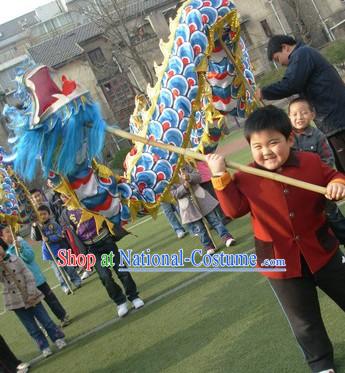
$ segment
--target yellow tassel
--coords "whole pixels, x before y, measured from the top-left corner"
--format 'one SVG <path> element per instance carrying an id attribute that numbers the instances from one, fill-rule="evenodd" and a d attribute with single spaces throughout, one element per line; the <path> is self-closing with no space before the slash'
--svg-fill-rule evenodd
<path id="1" fill-rule="evenodd" d="M 95 161 L 94 159 L 92 162 L 92 167 L 98 176 L 102 178 L 114 177 L 115 175 L 111 169 L 110 169 L 106 166 L 102 164 L 97 163 L 96 159 Z"/>

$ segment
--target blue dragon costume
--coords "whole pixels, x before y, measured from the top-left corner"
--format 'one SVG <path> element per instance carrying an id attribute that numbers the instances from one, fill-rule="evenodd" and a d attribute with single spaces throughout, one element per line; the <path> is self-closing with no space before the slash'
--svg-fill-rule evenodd
<path id="1" fill-rule="evenodd" d="M 107 168 L 95 161 L 101 157 L 106 129 L 99 107 L 92 99 L 89 93 L 64 77 L 61 84 L 54 82 L 47 66 L 38 66 L 17 72 L 18 88 L 16 94 L 20 104 L 16 107 L 5 106 L 4 113 L 10 120 L 9 127 L 15 135 L 11 140 L 15 170 L 19 175 L 28 180 L 35 178 L 38 166 L 42 168 L 44 177 L 50 178 L 58 191 L 70 196 L 70 202 L 74 207 L 83 209 L 83 219 L 95 218 L 98 228 L 105 222 L 116 235 L 116 228 L 124 223 L 142 207 L 154 214 L 161 200 L 169 200 L 169 189 L 183 161 L 182 157 L 163 149 L 136 142 L 126 159 L 127 179 L 117 177 Z M 165 58 L 161 66 L 155 66 L 158 80 L 154 88 L 148 87 L 148 99 L 138 98 L 136 109 L 130 120 L 130 132 L 156 141 L 203 152 L 212 152 L 220 139 L 223 113 L 243 117 L 254 109 L 255 104 L 252 95 L 255 84 L 248 54 L 240 35 L 240 25 L 236 8 L 230 0 L 191 0 L 183 3 L 178 12 L 176 19 L 170 23 L 171 34 L 168 43 L 160 45 Z M 249 84 L 253 89 L 247 90 Z M 229 59 L 229 52 L 233 58 Z"/>
<path id="2" fill-rule="evenodd" d="M 17 228 L 18 223 L 20 219 L 20 214 L 18 202 L 15 190 L 11 179 L 5 168 L 0 168 L 0 222 L 11 225 L 12 228 Z"/>
<path id="3" fill-rule="evenodd" d="M 12 183 L 11 186 L 13 192 L 12 199 L 12 203 L 7 203 L 8 213 L 14 206 L 18 214 L 15 219 L 18 219 L 17 223 L 21 225 L 28 224 L 32 221 L 36 219 L 36 213 L 30 200 L 30 195 L 28 190 L 25 184 L 18 176 L 13 170 L 13 163 L 9 154 L 5 150 L 4 148 L 0 146 L 0 169 L 5 170 L 8 178 L 7 181 Z M 0 210 L 5 207 L 2 202 L 1 204 Z M 17 211 L 16 201 L 18 206 L 18 210 Z"/>

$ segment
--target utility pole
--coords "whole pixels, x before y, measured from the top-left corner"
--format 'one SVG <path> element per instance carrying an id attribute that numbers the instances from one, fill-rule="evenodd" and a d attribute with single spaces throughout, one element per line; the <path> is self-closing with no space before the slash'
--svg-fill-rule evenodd
<path id="1" fill-rule="evenodd" d="M 279 24 L 282 29 L 283 33 L 286 35 L 288 34 L 283 24 L 279 15 L 275 6 L 273 2 L 273 0 L 267 0 L 268 4 L 270 5 L 277 20 Z"/>
<path id="2" fill-rule="evenodd" d="M 328 28 L 328 27 L 319 10 L 314 0 L 310 0 L 312 4 L 315 9 L 320 20 L 324 29 L 329 40 L 330 41 L 334 41 L 335 39 L 334 35 L 333 34 Z"/>

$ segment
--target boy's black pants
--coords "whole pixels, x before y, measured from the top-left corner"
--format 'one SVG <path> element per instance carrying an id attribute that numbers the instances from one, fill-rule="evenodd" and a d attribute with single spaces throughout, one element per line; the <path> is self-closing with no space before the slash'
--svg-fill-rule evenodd
<path id="1" fill-rule="evenodd" d="M 45 298 L 44 299 L 47 304 L 51 310 L 60 321 L 63 321 L 66 315 L 66 311 L 54 293 L 51 289 L 47 282 L 46 282 L 36 287 L 44 294 Z"/>
<path id="2" fill-rule="evenodd" d="M 319 372 L 330 368 L 334 369 L 333 352 L 333 348 L 325 328 L 321 315 L 316 286 L 322 289 L 339 307 L 345 311 L 345 263 L 345 259 L 342 252 L 338 250 L 332 259 L 320 270 L 312 275 L 304 259 L 301 257 L 302 265 L 302 277 L 289 279 L 269 279 L 270 284 L 289 322 L 291 328 L 298 342 L 304 353 L 307 362 L 313 372 Z"/>

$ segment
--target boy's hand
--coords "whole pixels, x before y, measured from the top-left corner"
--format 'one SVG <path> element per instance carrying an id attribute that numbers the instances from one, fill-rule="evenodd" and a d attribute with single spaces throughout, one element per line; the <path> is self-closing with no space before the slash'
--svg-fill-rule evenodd
<path id="1" fill-rule="evenodd" d="M 343 184 L 334 182 L 333 184 L 332 182 L 328 184 L 326 190 L 326 198 L 330 199 L 331 200 L 337 200 L 335 201 L 341 200 L 345 198 L 345 185 Z"/>
<path id="2" fill-rule="evenodd" d="M 189 175 L 184 172 L 181 170 L 180 172 L 180 176 L 183 181 L 186 182 L 184 181 L 189 181 Z"/>
<path id="3" fill-rule="evenodd" d="M 226 171 L 226 169 L 224 157 L 218 154 L 210 154 L 206 155 L 206 160 L 209 168 L 213 176 L 219 176 Z"/>
<path id="4" fill-rule="evenodd" d="M 182 176 L 183 180 L 186 181 L 190 181 L 190 179 L 189 175 L 183 173 Z"/>
<path id="5" fill-rule="evenodd" d="M 184 181 L 183 184 L 186 190 L 187 189 L 190 187 L 190 183 L 188 181 Z"/>
<path id="6" fill-rule="evenodd" d="M 48 238 L 45 236 L 43 236 L 42 239 L 44 242 L 48 242 Z"/>

